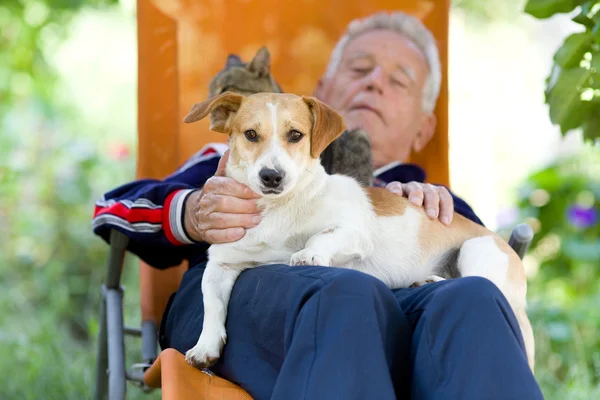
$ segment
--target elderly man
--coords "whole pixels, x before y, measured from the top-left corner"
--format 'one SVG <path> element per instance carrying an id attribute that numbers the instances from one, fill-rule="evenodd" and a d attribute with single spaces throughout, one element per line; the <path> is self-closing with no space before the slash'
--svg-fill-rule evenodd
<path id="1" fill-rule="evenodd" d="M 349 269 L 269 265 L 243 272 L 234 288 L 228 308 L 228 344 L 212 371 L 241 385 L 256 399 L 392 399 L 402 397 L 441 399 L 534 399 L 543 397 L 527 364 L 521 332 L 505 298 L 490 281 L 474 277 L 434 283 L 420 287 L 391 291 L 375 278 Z M 362 127 L 369 133 L 372 142 L 377 182 L 425 207 L 430 216 L 449 224 L 454 210 L 481 224 L 470 207 L 444 188 L 423 184 L 425 173 L 416 166 L 403 164 L 411 150 L 420 151 L 430 139 L 436 126 L 433 111 L 440 85 L 440 68 L 435 41 L 418 20 L 401 13 L 375 15 L 352 23 L 332 53 L 330 64 L 314 95 L 338 109 L 350 128 Z M 106 194 L 98 203 L 93 230 L 107 241 L 110 228 L 117 228 L 131 237 L 130 250 L 155 267 L 164 268 L 188 259 L 192 267 L 183 278 L 179 290 L 171 300 L 160 328 L 161 347 L 172 347 L 184 353 L 195 344 L 202 327 L 203 313 L 201 282 L 208 244 L 238 240 L 261 220 L 255 201 L 259 195 L 223 174 L 226 156 L 221 157 L 225 146 L 208 146 L 164 181 L 140 180 L 120 187 Z"/>

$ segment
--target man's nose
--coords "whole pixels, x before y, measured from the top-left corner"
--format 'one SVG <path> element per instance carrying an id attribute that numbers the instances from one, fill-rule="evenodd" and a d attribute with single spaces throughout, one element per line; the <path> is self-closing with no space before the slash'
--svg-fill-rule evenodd
<path id="1" fill-rule="evenodd" d="M 377 66 L 371 70 L 369 74 L 365 78 L 365 86 L 366 90 L 371 91 L 375 91 L 379 93 L 383 93 L 384 87 L 384 72 L 381 66 Z"/>

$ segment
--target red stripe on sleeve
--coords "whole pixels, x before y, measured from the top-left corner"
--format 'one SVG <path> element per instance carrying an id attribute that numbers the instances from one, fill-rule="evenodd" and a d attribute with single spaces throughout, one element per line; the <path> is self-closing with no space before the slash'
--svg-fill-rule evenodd
<path id="1" fill-rule="evenodd" d="M 176 190 L 168 195 L 165 201 L 163 209 L 164 215 L 162 222 L 163 231 L 164 231 L 167 238 L 172 244 L 177 245 L 184 245 L 178 240 L 177 240 L 173 234 L 170 224 L 169 214 L 170 212 L 172 201 L 174 197 L 179 190 Z"/>
<path id="2" fill-rule="evenodd" d="M 95 206 L 94 217 L 107 213 L 120 217 L 131 223 L 143 222 L 154 223 L 163 223 L 163 209 L 133 208 L 130 209 L 121 203 L 118 202 L 109 207 L 105 207 Z"/>

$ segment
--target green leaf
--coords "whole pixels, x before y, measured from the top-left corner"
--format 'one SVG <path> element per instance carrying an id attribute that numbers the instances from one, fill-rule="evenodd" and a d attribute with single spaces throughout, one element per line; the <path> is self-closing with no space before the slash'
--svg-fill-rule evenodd
<path id="1" fill-rule="evenodd" d="M 591 31 L 595 41 L 598 44 L 600 44 L 600 12 L 598 12 L 592 17 L 592 21 L 594 24 Z"/>
<path id="2" fill-rule="evenodd" d="M 560 126 L 561 132 L 563 135 L 572 129 L 578 128 L 589 115 L 592 108 L 591 102 L 583 102 L 580 97 L 582 89 L 587 86 L 593 71 L 579 67 L 567 69 L 562 69 L 559 67 L 555 67 L 554 76 L 547 89 L 546 94 L 546 102 L 549 106 L 549 111 L 551 122 Z"/>
<path id="3" fill-rule="evenodd" d="M 591 45 L 594 39 L 594 38 L 591 32 L 573 33 L 565 39 L 562 46 L 557 51 L 554 56 L 554 61 L 560 66 L 564 68 L 570 68 L 579 65 L 585 53 L 591 50 Z"/>
<path id="4" fill-rule="evenodd" d="M 590 87 L 594 89 L 600 89 L 600 51 L 590 52 L 592 57 L 590 63 L 591 76 L 590 83 Z M 598 100 L 597 96 L 594 100 Z"/>
<path id="5" fill-rule="evenodd" d="M 585 141 L 595 142 L 595 140 L 600 140 L 600 105 L 596 105 L 592 110 L 588 118 L 584 122 L 582 126 L 583 136 Z"/>
<path id="6" fill-rule="evenodd" d="M 587 28 L 593 28 L 595 24 L 594 20 L 588 17 L 589 9 L 589 3 L 586 3 L 582 8 L 580 13 L 573 18 L 571 20 L 575 22 L 585 26 Z"/>
<path id="7" fill-rule="evenodd" d="M 525 5 L 524 12 L 540 19 L 548 18 L 558 13 L 566 13 L 570 12 L 585 1 L 579 0 L 528 0 L 527 4 Z"/>

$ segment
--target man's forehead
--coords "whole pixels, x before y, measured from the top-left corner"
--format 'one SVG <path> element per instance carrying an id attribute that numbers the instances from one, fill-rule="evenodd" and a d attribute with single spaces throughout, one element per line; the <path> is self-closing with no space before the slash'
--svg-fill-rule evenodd
<path id="1" fill-rule="evenodd" d="M 343 50 L 342 59 L 349 61 L 362 58 L 370 58 L 380 63 L 384 57 L 395 64 L 399 69 L 408 68 L 410 63 L 421 62 L 427 66 L 427 61 L 421 49 L 407 36 L 399 32 L 388 29 L 376 29 L 359 34 L 350 40 Z"/>

